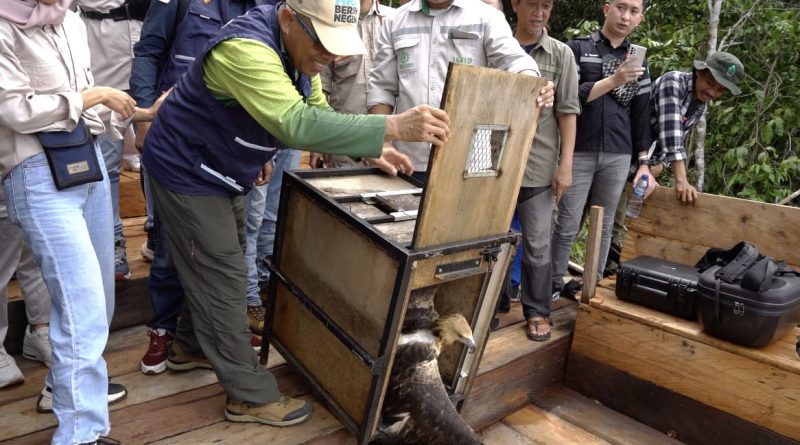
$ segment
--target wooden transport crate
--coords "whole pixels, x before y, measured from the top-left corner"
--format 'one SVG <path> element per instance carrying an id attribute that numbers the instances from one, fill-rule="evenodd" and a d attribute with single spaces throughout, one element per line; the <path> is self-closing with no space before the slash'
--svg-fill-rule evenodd
<path id="1" fill-rule="evenodd" d="M 406 308 L 412 291 L 436 286 L 435 306 L 440 315 L 460 312 L 470 321 L 478 348 L 473 354 L 456 347 L 440 355 L 440 371 L 453 399 L 459 407 L 466 396 L 484 350 L 496 301 L 517 235 L 508 230 L 539 114 L 535 101 L 545 81 L 539 78 L 462 65 L 450 65 L 443 106 L 451 118 L 451 136 L 446 145 L 432 152 L 426 185 L 410 177 L 391 177 L 374 168 L 298 171 L 284 175 L 265 324 L 265 338 L 303 375 L 341 421 L 357 436 L 359 444 L 368 442 L 376 429 Z"/>

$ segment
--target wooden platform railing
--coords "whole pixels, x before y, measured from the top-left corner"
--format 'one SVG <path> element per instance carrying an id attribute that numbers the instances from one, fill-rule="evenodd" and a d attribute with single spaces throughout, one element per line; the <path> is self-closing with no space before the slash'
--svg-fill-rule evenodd
<path id="1" fill-rule="evenodd" d="M 580 305 L 566 373 L 567 385 L 621 412 L 690 444 L 724 443 L 729 444 L 800 444 L 800 412 L 796 408 L 800 395 L 800 358 L 795 351 L 795 336 L 800 334 L 799 330 L 763 349 L 746 348 L 706 335 L 699 322 L 686 320 L 618 300 L 614 291 L 614 279 L 601 281 L 596 290 L 588 289 L 589 303 Z M 743 240 L 752 242 L 764 253 L 800 270 L 800 208 L 769 204 L 701 193 L 695 205 L 683 205 L 676 201 L 673 189 L 659 188 L 648 199 L 640 216 L 626 221 L 628 232 L 623 243 L 622 260 L 647 255 L 693 266 L 710 247 L 729 248 Z"/>

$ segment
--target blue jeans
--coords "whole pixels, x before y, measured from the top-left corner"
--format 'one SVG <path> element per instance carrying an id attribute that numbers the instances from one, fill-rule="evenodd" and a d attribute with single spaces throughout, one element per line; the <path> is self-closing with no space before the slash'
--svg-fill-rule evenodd
<path id="1" fill-rule="evenodd" d="M 111 139 L 109 133 L 103 133 L 97 137 L 97 143 L 100 147 L 110 186 L 112 210 L 114 240 L 117 241 L 123 240 L 123 227 L 120 215 L 119 188 L 121 164 L 124 148 L 124 141 Z"/>
<path id="2" fill-rule="evenodd" d="M 245 197 L 245 222 L 246 246 L 244 256 L 247 269 L 247 306 L 261 306 L 260 291 L 256 260 L 257 242 L 265 211 L 267 193 L 269 184 L 265 184 L 261 186 L 254 186 Z"/>
<path id="3" fill-rule="evenodd" d="M 4 181 L 9 218 L 23 230 L 32 252 L 40 266 L 43 278 L 52 298 L 52 309 L 50 321 L 50 340 L 53 351 L 53 364 L 47 377 L 47 384 L 52 388 L 53 408 L 59 423 L 51 442 L 55 444 L 69 444 L 94 441 L 98 436 L 107 434 L 110 428 L 107 401 L 108 373 L 102 354 L 107 342 L 109 322 L 113 313 L 114 297 L 114 268 L 111 202 L 108 180 L 86 184 L 60 191 L 56 190 L 44 152 L 25 160 L 8 174 Z M 108 178 L 101 161 L 100 166 Z"/>
<path id="4" fill-rule="evenodd" d="M 558 205 L 558 211 L 551 240 L 553 285 L 561 288 L 575 238 L 580 229 L 580 223 L 586 203 L 604 207 L 604 213 L 599 258 L 600 265 L 596 279 L 601 279 L 603 270 L 610 247 L 615 211 L 626 183 L 632 155 L 627 154 L 596 152 L 576 152 L 573 156 L 573 184 L 563 195 Z"/>
<path id="5" fill-rule="evenodd" d="M 151 265 L 148 286 L 148 294 L 154 316 L 147 326 L 156 329 L 164 329 L 174 336 L 177 329 L 177 320 L 182 310 L 184 295 L 184 290 L 181 284 L 168 248 L 169 241 L 158 214 L 153 212 L 153 226 L 149 229 L 155 231 L 159 240 L 156 247 Z"/>
<path id="6" fill-rule="evenodd" d="M 268 282 L 270 274 L 265 262 L 268 257 L 272 255 L 275 236 L 279 201 L 280 197 L 283 173 L 284 171 L 298 168 L 300 159 L 300 151 L 291 149 L 279 150 L 275 157 L 275 166 L 272 178 L 268 185 L 265 210 L 263 216 L 263 221 L 258 236 L 256 262 L 258 270 L 258 280 L 261 282 Z"/>

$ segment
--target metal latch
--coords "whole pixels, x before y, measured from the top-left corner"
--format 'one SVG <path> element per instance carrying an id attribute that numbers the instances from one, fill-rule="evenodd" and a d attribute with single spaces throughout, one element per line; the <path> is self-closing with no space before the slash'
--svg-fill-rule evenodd
<path id="1" fill-rule="evenodd" d="M 469 260 L 439 265 L 436 267 L 435 278 L 445 281 L 479 274 L 484 272 L 481 268 L 481 257 Z"/>
<path id="2" fill-rule="evenodd" d="M 744 303 L 738 302 L 734 302 L 734 306 L 733 311 L 735 315 L 740 315 L 738 316 L 744 315 L 745 311 L 745 308 Z"/>

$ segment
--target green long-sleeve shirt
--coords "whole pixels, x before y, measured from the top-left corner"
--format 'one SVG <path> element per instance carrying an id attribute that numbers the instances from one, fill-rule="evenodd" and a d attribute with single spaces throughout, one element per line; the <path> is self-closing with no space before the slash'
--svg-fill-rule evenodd
<path id="1" fill-rule="evenodd" d="M 386 122 L 386 117 L 381 115 L 347 115 L 334 112 L 325 100 L 318 75 L 311 78 L 311 93 L 306 104 L 285 71 L 280 58 L 272 48 L 254 39 L 234 38 L 219 43 L 207 56 L 204 62 L 204 82 L 217 99 L 239 104 L 261 125 L 271 134 L 288 146 L 320 152 L 347 155 L 357 157 L 380 157 Z"/>

